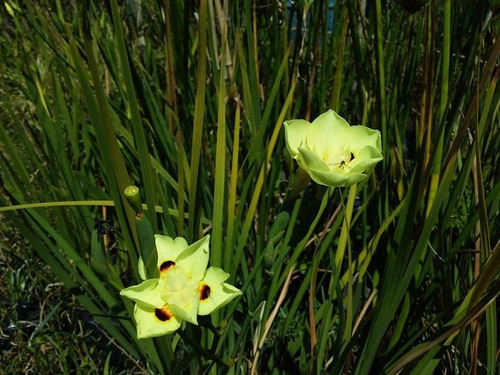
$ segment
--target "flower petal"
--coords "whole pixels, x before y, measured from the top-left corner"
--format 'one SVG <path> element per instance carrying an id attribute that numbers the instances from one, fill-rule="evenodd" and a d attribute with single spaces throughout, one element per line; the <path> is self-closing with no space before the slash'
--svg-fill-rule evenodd
<path id="1" fill-rule="evenodd" d="M 208 263 L 209 257 L 209 242 L 210 236 L 208 235 L 186 248 L 176 259 L 176 264 L 181 265 L 189 278 L 198 281 L 202 279 Z"/>
<path id="2" fill-rule="evenodd" d="M 120 295 L 127 297 L 135 302 L 138 302 L 146 306 L 153 308 L 155 308 L 163 306 L 165 302 L 162 297 L 163 285 L 159 283 L 159 279 L 150 279 L 142 282 L 141 284 L 129 287 L 120 291 Z"/>
<path id="3" fill-rule="evenodd" d="M 172 237 L 156 234 L 155 235 L 155 242 L 158 254 L 158 266 L 160 266 L 163 262 L 168 261 L 175 261 L 179 254 L 188 247 L 188 245 L 185 239 L 181 237 L 178 237 L 174 239 Z"/>
<path id="4" fill-rule="evenodd" d="M 312 123 L 314 125 L 325 129 L 332 130 L 340 132 L 341 131 L 345 131 L 351 127 L 346 120 L 335 112 L 335 111 L 331 109 L 318 116 Z"/>
<path id="5" fill-rule="evenodd" d="M 341 186 L 346 187 L 348 187 L 357 183 L 365 179 L 368 176 L 365 174 L 355 173 L 351 173 L 349 174 L 348 175 L 348 180 Z"/>
<path id="6" fill-rule="evenodd" d="M 204 279 L 200 284 L 200 294 L 199 315 L 207 315 L 225 305 L 237 296 L 242 294 L 240 290 L 229 284 L 224 282 L 230 275 L 221 269 L 216 267 L 211 267 L 206 270 Z"/>
<path id="7" fill-rule="evenodd" d="M 177 318 L 175 312 L 166 305 L 161 308 L 154 308 L 147 305 L 143 305 L 142 303 L 137 303 L 134 309 L 134 316 L 137 327 L 137 338 L 145 338 L 161 336 L 174 332 L 180 327 L 182 320 Z"/>
<path id="8" fill-rule="evenodd" d="M 349 186 L 354 183 L 348 183 L 351 176 L 358 181 L 360 181 L 366 177 L 366 175 L 358 174 L 341 174 L 330 171 L 321 171 L 310 169 L 308 171 L 311 177 L 316 183 L 332 187 Z"/>
<path id="9" fill-rule="evenodd" d="M 365 171 L 383 159 L 382 155 L 379 149 L 371 146 L 365 146 L 360 150 L 358 154 L 349 164 L 352 173 L 360 173 Z"/>
<path id="10" fill-rule="evenodd" d="M 320 171 L 326 171 L 324 172 L 330 171 L 330 169 L 325 161 L 326 160 L 321 159 L 317 154 L 306 148 L 299 147 L 298 149 L 299 155 L 297 161 L 300 167 L 308 171 L 311 169 L 314 169 Z"/>
<path id="11" fill-rule="evenodd" d="M 372 129 L 365 126 L 357 125 L 355 126 L 351 126 L 349 130 L 349 148 L 352 150 L 360 150 L 366 146 L 371 146 L 380 151 L 381 149 L 381 140 L 380 131 Z"/>
<path id="12" fill-rule="evenodd" d="M 292 120 L 284 122 L 285 136 L 286 144 L 292 158 L 296 158 L 298 154 L 298 147 L 300 147 L 305 140 L 307 132 L 311 125 L 311 123 L 307 121 L 303 120 Z"/>
<path id="13" fill-rule="evenodd" d="M 332 172 L 326 162 L 319 158 L 319 156 L 307 149 L 299 148 L 300 157 L 297 161 L 302 168 L 306 169 L 312 179 L 319 184 L 329 186 L 345 186 L 348 180 L 348 175 L 344 173 Z M 302 166 L 300 162 L 304 163 L 304 167 Z"/>
<path id="14" fill-rule="evenodd" d="M 173 312 L 176 317 L 186 321 L 193 324 L 198 325 L 197 318 L 199 306 L 199 301 L 197 297 L 193 303 L 193 307 L 191 311 L 187 311 L 183 308 L 175 304 L 169 305 L 169 307 Z"/>
<path id="15" fill-rule="evenodd" d="M 139 257 L 138 262 L 138 270 L 139 276 L 140 276 L 142 280 L 146 280 L 146 269 L 143 259 L 142 261 L 142 257 Z"/>
<path id="16" fill-rule="evenodd" d="M 349 133 L 350 127 L 348 123 L 333 110 L 329 110 L 321 115 L 313 121 L 312 125 L 308 131 L 305 143 L 308 149 L 309 149 L 325 160 L 330 159 L 332 155 L 343 153 L 349 142 Z"/>

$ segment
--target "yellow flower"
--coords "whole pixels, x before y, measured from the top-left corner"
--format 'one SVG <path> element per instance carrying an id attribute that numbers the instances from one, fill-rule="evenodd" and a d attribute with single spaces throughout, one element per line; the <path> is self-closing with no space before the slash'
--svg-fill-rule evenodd
<path id="1" fill-rule="evenodd" d="M 136 302 L 134 315 L 137 326 L 137 338 L 155 337 L 171 333 L 178 329 L 184 320 L 193 324 L 198 324 L 196 315 L 206 315 L 228 303 L 234 298 L 242 294 L 240 290 L 224 282 L 230 276 L 221 269 L 214 267 L 207 268 L 209 257 L 209 235 L 189 246 L 184 238 L 173 239 L 167 236 L 155 235 L 155 240 L 158 257 L 157 263 L 159 278 L 145 280 L 141 284 L 124 289 L 120 293 Z M 139 262 L 139 274 L 144 278 L 145 273 L 144 264 Z"/>
<path id="2" fill-rule="evenodd" d="M 366 178 L 365 171 L 382 160 L 380 132 L 364 126 L 351 126 L 332 109 L 316 118 L 312 123 L 304 120 L 289 120 L 284 123 L 286 144 L 291 155 L 302 169 L 306 170 L 312 179 L 319 184 L 330 186 L 350 186 Z"/>

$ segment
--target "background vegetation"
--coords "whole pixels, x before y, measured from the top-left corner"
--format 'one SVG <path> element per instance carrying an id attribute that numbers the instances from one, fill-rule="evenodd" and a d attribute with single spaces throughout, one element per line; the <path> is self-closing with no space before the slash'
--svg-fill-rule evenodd
<path id="1" fill-rule="evenodd" d="M 0 260 L 1 372 L 8 373 L 262 373 L 373 374 L 498 373 L 498 337 L 500 160 L 499 9 L 498 1 L 296 1 L 125 1 L 8 1 L 0 11 L 0 201 L 1 239 Z M 241 288 L 244 294 L 199 327 L 187 326 L 181 339 L 178 334 L 155 339 L 136 340 L 131 303 L 117 294 L 121 288 L 138 283 L 137 262 L 141 249 L 134 213 L 122 196 L 125 186 L 139 185 L 153 231 L 194 241 L 206 233 L 211 233 L 211 264 L 231 272 L 231 283 Z M 381 130 L 384 159 L 363 183 L 349 189 L 324 189 L 312 183 L 297 200 L 286 199 L 297 166 L 284 147 L 282 124 L 286 119 L 303 118 L 310 120 L 332 107 L 350 122 Z M 102 237 L 103 246 L 91 247 L 95 221 L 112 219 L 114 231 Z M 283 208 L 292 214 L 288 223 L 276 214 Z M 95 265 L 103 257 L 110 263 L 104 272 Z"/>

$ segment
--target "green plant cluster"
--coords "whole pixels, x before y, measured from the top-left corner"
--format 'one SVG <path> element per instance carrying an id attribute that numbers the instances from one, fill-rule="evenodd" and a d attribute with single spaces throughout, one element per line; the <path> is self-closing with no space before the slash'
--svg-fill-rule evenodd
<path id="1" fill-rule="evenodd" d="M 306 374 L 372 374 L 495 373 L 499 372 L 498 313 L 500 254 L 500 91 L 497 87 L 500 51 L 497 2 L 488 0 L 442 1 L 250 1 L 199 0 L 125 1 L 5 0 L 0 11 L 0 203 L 2 276 L 0 296 L 10 314 L 21 301 L 44 303 L 29 328 L 16 313 L 2 321 L 2 360 L 8 373 L 22 372 L 21 357 L 29 358 L 32 371 L 54 372 L 48 357 L 64 372 L 128 373 L 137 370 L 153 373 Z M 213 314 L 163 337 L 137 339 L 133 303 L 118 292 L 141 281 L 138 269 L 140 255 L 152 254 L 155 233 L 184 238 L 190 244 L 210 233 L 210 266 L 222 268 L 242 294 Z M 291 189 L 302 182 L 295 160 L 287 153 L 283 123 L 294 118 L 310 121 L 332 108 L 349 122 L 380 131 L 383 160 L 363 180 L 347 188 L 331 188 L 310 182 L 303 191 Z M 129 185 L 138 185 L 141 198 L 131 206 L 124 191 Z M 56 282 L 59 300 L 43 291 Z M 36 294 L 22 286 L 33 281 Z M 73 326 L 64 323 L 68 315 Z"/>

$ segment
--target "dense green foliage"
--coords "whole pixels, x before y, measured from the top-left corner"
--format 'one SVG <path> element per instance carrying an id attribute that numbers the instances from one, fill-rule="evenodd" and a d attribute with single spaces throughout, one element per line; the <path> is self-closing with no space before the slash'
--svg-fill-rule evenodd
<path id="1" fill-rule="evenodd" d="M 368 374 L 497 373 L 499 351 L 497 317 L 500 259 L 500 91 L 497 87 L 500 50 L 498 7 L 494 1 L 366 1 L 258 1 L 184 0 L 144 1 L 8 1 L 0 11 L 0 217 L 2 224 L 0 259 L 5 270 L 1 278 L 3 369 L 14 374 L 24 365 L 37 373 L 148 371 L 152 373 L 295 373 Z M 152 232 L 185 237 L 189 243 L 211 233 L 210 263 L 231 273 L 230 283 L 241 289 L 244 294 L 200 324 L 164 337 L 137 340 L 133 318 L 133 303 L 119 296 L 120 289 L 138 283 L 137 264 L 146 233 L 122 192 L 131 184 L 139 186 Z M 296 199 L 289 194 L 297 166 L 286 150 L 281 124 L 292 117 L 311 120 L 331 107 L 350 122 L 381 130 L 383 159 L 362 183 L 350 188 L 325 188 L 313 183 Z M 102 245 L 91 247 L 94 219 L 112 220 L 113 232 L 103 229 Z M 22 300 L 42 305 L 38 317 L 22 318 Z"/>

